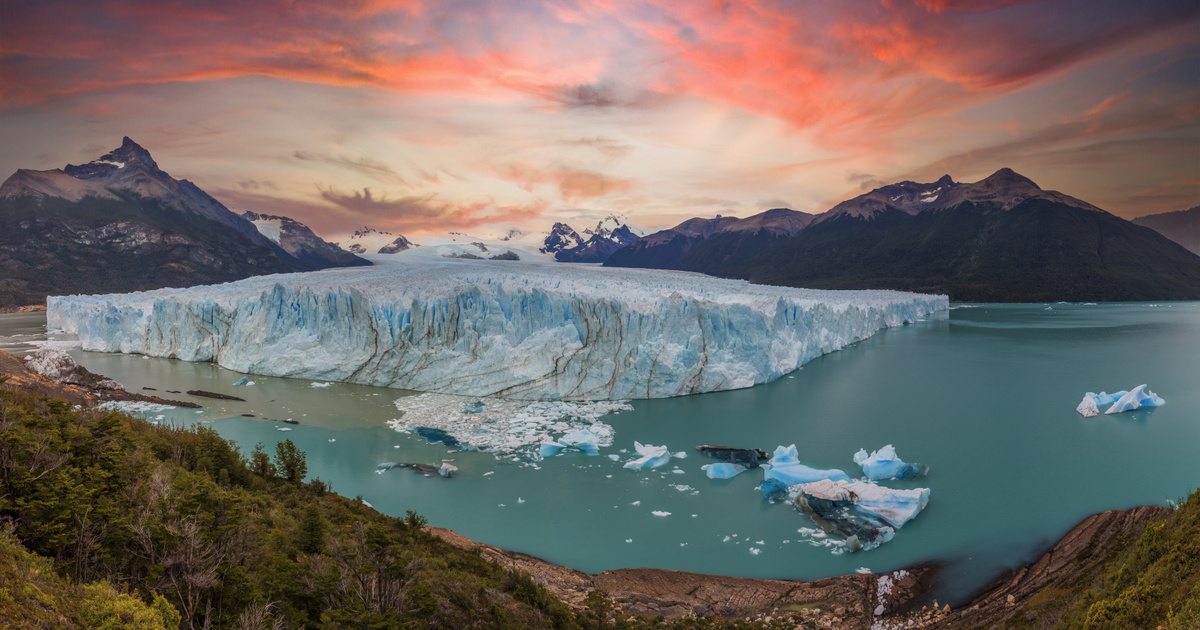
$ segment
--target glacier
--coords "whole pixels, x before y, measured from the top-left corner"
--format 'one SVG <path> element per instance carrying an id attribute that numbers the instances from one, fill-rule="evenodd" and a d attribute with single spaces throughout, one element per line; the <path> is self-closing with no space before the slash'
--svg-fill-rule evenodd
<path id="1" fill-rule="evenodd" d="M 889 291 L 821 291 L 759 285 L 690 273 L 530 263 L 370 256 L 374 266 L 255 277 L 226 284 L 123 294 L 55 296 L 47 298 L 48 327 L 77 335 L 83 349 L 212 362 L 241 373 L 355 383 L 437 393 L 522 400 L 619 400 L 667 397 L 747 387 L 776 379 L 815 358 L 870 336 L 880 329 L 947 314 L 948 297 Z"/>

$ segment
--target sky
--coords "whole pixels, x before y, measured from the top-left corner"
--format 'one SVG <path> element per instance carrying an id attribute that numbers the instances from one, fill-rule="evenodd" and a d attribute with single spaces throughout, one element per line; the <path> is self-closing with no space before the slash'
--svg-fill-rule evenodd
<path id="1" fill-rule="evenodd" d="M 209 0 L 4 0 L 0 5 L 0 178 L 20 168 L 49 169 L 90 161 L 133 137 L 170 175 L 191 180 L 231 208 L 292 216 L 328 238 L 364 225 L 407 234 L 452 230 L 483 234 L 507 229 L 544 230 L 558 220 L 580 229 L 612 212 L 646 228 L 666 227 L 695 216 L 748 215 L 779 206 L 814 213 L 887 182 L 937 180 L 976 181 L 1004 166 L 1126 218 L 1200 205 L 1200 2 L 964 0 L 644 1 Z"/>

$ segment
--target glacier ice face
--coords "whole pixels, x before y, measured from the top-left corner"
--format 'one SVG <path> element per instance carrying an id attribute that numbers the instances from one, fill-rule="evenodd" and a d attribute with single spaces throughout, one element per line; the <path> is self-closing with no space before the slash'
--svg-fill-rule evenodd
<path id="1" fill-rule="evenodd" d="M 817 357 L 868 337 L 878 330 L 946 313 L 947 297 L 887 291 L 818 291 L 759 285 L 680 272 L 544 264 L 373 256 L 374 266 L 256 277 L 228 284 L 113 295 L 49 297 L 47 325 L 77 335 L 84 350 L 133 353 L 215 363 L 243 373 L 358 383 L 430 392 L 529 400 L 605 400 L 665 397 L 746 387 L 774 380 Z"/>
<path id="2" fill-rule="evenodd" d="M 1143 384 L 1128 392 L 1121 396 L 1105 413 L 1110 414 L 1125 412 L 1148 406 L 1161 406 L 1166 402 L 1147 388 L 1147 384 Z"/>
<path id="3" fill-rule="evenodd" d="M 797 447 L 794 444 L 786 447 L 782 446 L 777 447 L 771 459 L 763 466 L 765 481 L 776 480 L 789 487 L 821 480 L 837 479 L 849 481 L 849 477 L 840 469 L 815 469 L 799 463 Z"/>
<path id="4" fill-rule="evenodd" d="M 928 465 L 903 462 L 897 455 L 893 446 L 890 444 L 868 455 L 865 449 L 861 449 L 854 456 L 853 461 L 862 467 L 865 476 L 870 480 L 874 481 L 888 479 L 908 480 L 923 476 L 928 473 Z"/>
<path id="5" fill-rule="evenodd" d="M 705 472 L 707 477 L 711 479 L 729 479 L 735 477 L 745 471 L 746 467 L 739 464 L 727 463 L 724 462 L 720 463 L 706 464 L 701 467 Z"/>
<path id="6" fill-rule="evenodd" d="M 635 450 L 641 457 L 625 463 L 624 468 L 632 470 L 640 470 L 644 468 L 654 468 L 667 464 L 671 458 L 671 454 L 666 446 L 659 446 L 645 445 L 635 441 Z"/>

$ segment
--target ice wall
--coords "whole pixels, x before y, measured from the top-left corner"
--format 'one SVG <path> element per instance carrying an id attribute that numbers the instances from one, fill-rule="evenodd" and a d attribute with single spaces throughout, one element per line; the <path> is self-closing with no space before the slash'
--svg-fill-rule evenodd
<path id="1" fill-rule="evenodd" d="M 249 373 L 357 383 L 442 393 L 532 400 L 545 399 L 597 400 L 665 397 L 745 387 L 774 380 L 806 362 L 886 328 L 946 313 L 947 297 L 887 291 L 819 291 L 766 286 L 687 273 L 587 266 L 455 260 L 407 261 L 401 256 L 371 257 L 376 266 L 257 277 L 227 284 L 124 294 L 48 298 L 48 326 L 77 334 L 84 350 L 133 353 L 195 361 L 213 361 L 227 368 Z"/>

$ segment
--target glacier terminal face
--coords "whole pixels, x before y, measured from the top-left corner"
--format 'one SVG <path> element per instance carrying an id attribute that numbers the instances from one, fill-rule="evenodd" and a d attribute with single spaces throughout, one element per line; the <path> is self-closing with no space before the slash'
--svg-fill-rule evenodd
<path id="1" fill-rule="evenodd" d="M 371 257 L 376 266 L 255 277 L 227 284 L 136 293 L 48 298 L 47 326 L 78 334 L 83 350 L 130 353 L 216 363 L 246 373 L 365 384 L 440 393 L 531 400 L 611 400 L 666 397 L 747 387 L 774 380 L 815 358 L 865 338 L 878 330 L 945 314 L 948 297 L 888 291 L 823 291 L 767 286 L 680 272 L 550 264 L 436 259 L 396 256 Z"/>

